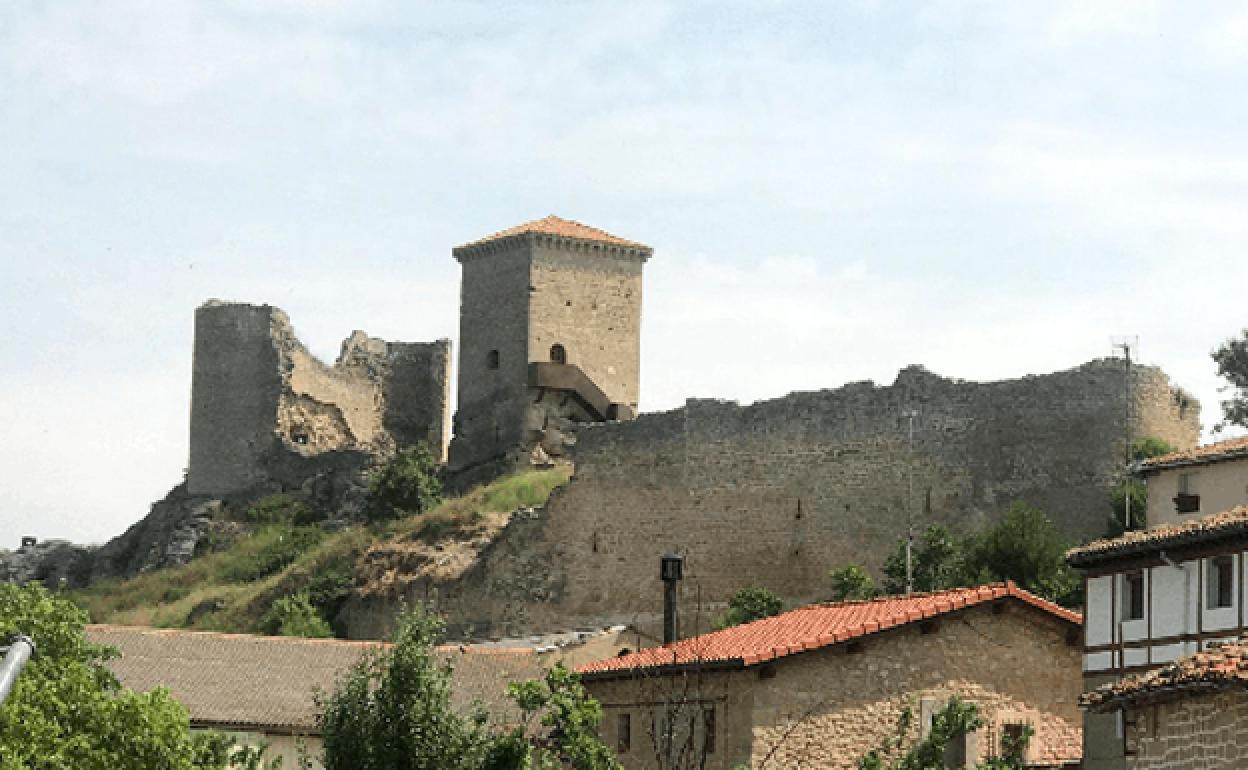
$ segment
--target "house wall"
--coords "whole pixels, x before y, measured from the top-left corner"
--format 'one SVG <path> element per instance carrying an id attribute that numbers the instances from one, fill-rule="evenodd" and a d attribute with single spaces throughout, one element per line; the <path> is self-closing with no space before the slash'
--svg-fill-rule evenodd
<path id="1" fill-rule="evenodd" d="M 1150 527 L 1187 521 L 1197 517 L 1225 511 L 1248 502 L 1248 457 L 1207 464 L 1165 469 L 1147 478 L 1148 501 L 1147 522 Z M 1184 474 L 1190 474 L 1192 490 L 1200 496 L 1200 506 L 1198 511 L 1181 514 L 1177 512 L 1174 500 L 1179 491 L 1180 477 Z"/>
<path id="2" fill-rule="evenodd" d="M 983 757 L 999 745 L 1004 723 L 1030 723 L 1036 731 L 1029 756 L 1037 762 L 1078 760 L 1081 743 L 1078 649 L 1065 641 L 1069 625 L 1033 611 L 1008 604 L 1000 615 L 988 607 L 976 608 L 942 619 L 934 633 L 922 634 L 917 624 L 864 639 L 861 652 L 849 653 L 844 645 L 788 657 L 773 664 L 774 677 L 762 678 L 759 668 L 703 675 L 702 681 L 648 679 L 586 682 L 587 689 L 605 705 L 605 738 L 614 746 L 616 713 L 633 712 L 634 744 L 638 743 L 638 727 L 654 707 L 657 693 L 680 693 L 715 701 L 723 713 L 718 724 L 722 747 L 708 764 L 708 770 L 725 770 L 740 762 L 755 766 L 770 754 L 769 768 L 854 769 L 858 759 L 893 734 L 903 708 L 929 712 L 956 693 L 979 706 L 986 723 L 977 740 Z M 623 758 L 630 770 L 657 768 L 646 734 L 640 734 L 644 744 Z M 916 723 L 908 733 L 908 744 L 918 739 L 920 725 Z"/>
<path id="3" fill-rule="evenodd" d="M 322 740 L 319 735 L 298 736 L 286 734 L 272 734 L 260 732 L 248 732 L 230 731 L 229 733 L 240 745 L 266 746 L 264 757 L 266 766 L 277 759 L 281 759 L 281 767 L 293 770 L 303 768 L 299 763 L 300 757 L 306 754 L 309 761 L 308 770 L 323 770 L 322 756 L 323 746 Z"/>
<path id="4" fill-rule="evenodd" d="M 1130 765 L 1134 770 L 1206 770 L 1212 768 L 1248 768 L 1248 694 L 1240 690 L 1213 694 L 1187 695 L 1175 701 L 1132 709 L 1128 712 L 1128 720 L 1134 723 L 1130 729 L 1135 739 L 1136 753 Z"/>

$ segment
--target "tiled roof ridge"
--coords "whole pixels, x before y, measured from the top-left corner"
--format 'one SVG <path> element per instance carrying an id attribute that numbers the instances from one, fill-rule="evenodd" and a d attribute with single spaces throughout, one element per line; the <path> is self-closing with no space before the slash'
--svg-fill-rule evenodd
<path id="1" fill-rule="evenodd" d="M 1172 452 L 1140 461 L 1137 466 L 1142 470 L 1157 469 L 1174 465 L 1197 464 L 1248 454 L 1248 436 L 1241 436 Z"/>
<path id="2" fill-rule="evenodd" d="M 550 215 L 502 230 L 456 247 L 453 251 L 469 250 L 482 245 L 512 237 L 530 234 L 539 234 L 575 240 L 600 242 L 622 247 L 650 251 L 650 247 L 641 243 L 616 236 L 604 230 L 573 220 L 550 214 Z"/>
<path id="3" fill-rule="evenodd" d="M 810 604 L 776 615 L 682 640 L 666 645 L 584 665 L 578 670 L 582 673 L 595 674 L 695 664 L 751 666 L 797 653 L 821 648 L 998 599 L 1013 598 L 1072 624 L 1082 624 L 1082 616 L 1022 589 L 1011 580 L 998 583 L 905 595 L 893 595 L 874 599 Z M 879 615 L 863 618 L 839 618 L 838 612 L 871 607 L 884 609 Z M 794 626 L 785 633 L 785 623 Z M 820 614 L 829 615 L 818 622 Z"/>
<path id="4" fill-rule="evenodd" d="M 1230 509 L 1202 516 L 1178 523 L 1163 524 L 1153 528 L 1128 532 L 1115 538 L 1101 538 L 1066 551 L 1066 560 L 1075 567 L 1088 566 L 1118 557 L 1148 553 L 1163 548 L 1215 540 L 1225 535 L 1248 532 L 1248 505 L 1239 505 Z"/>

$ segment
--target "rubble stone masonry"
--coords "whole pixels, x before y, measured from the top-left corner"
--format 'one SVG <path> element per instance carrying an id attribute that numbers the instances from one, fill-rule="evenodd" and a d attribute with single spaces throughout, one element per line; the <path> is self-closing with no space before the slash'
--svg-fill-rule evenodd
<path id="1" fill-rule="evenodd" d="M 1248 693 L 1237 691 L 1194 693 L 1175 701 L 1132 709 L 1130 716 L 1137 739 L 1136 756 L 1128 765 L 1136 770 L 1198 770 L 1248 768 Z"/>

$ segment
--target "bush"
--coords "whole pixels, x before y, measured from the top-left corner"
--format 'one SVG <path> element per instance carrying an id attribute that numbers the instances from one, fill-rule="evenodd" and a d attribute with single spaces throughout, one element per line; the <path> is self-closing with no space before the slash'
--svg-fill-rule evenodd
<path id="1" fill-rule="evenodd" d="M 258 548 L 242 549 L 233 559 L 222 566 L 221 574 L 224 579 L 233 582 L 252 582 L 276 573 L 295 561 L 300 555 L 320 542 L 324 533 L 317 527 L 275 527 L 256 534 L 253 538 L 259 542 Z"/>
<path id="2" fill-rule="evenodd" d="M 417 514 L 430 510 L 442 501 L 441 485 L 437 478 L 435 461 L 429 449 L 423 443 L 401 449 L 390 461 L 370 476 L 368 497 L 365 512 L 370 521 L 379 521 L 399 518 L 406 514 Z"/>
<path id="3" fill-rule="evenodd" d="M 334 636 L 331 627 L 313 605 L 307 593 L 302 592 L 277 599 L 261 622 L 261 628 L 263 632 L 271 635 L 316 638 L 326 638 Z"/>
<path id="4" fill-rule="evenodd" d="M 749 622 L 778 614 L 783 610 L 784 604 L 782 600 L 764 587 L 751 587 L 737 591 L 729 601 L 729 609 L 714 622 L 714 626 L 717 630 Z"/>
<path id="5" fill-rule="evenodd" d="M 259 499 L 246 509 L 242 517 L 244 521 L 261 526 L 270 525 L 305 525 L 314 523 L 316 517 L 300 499 L 287 494 L 272 494 Z"/>
<path id="6" fill-rule="evenodd" d="M 832 590 L 832 601 L 860 600 L 871 599 L 878 595 L 878 591 L 873 580 L 862 567 L 855 565 L 848 565 L 840 569 L 834 570 L 829 573 Z"/>

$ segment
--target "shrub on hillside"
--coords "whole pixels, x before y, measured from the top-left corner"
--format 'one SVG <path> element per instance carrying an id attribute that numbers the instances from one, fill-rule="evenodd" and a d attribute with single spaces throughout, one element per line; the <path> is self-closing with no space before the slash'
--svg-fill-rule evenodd
<path id="1" fill-rule="evenodd" d="M 276 573 L 295 561 L 299 556 L 320 542 L 324 533 L 318 527 L 274 527 L 260 532 L 253 536 L 260 543 L 255 549 L 243 549 L 222 567 L 222 578 L 232 582 L 252 582 Z"/>
<path id="2" fill-rule="evenodd" d="M 317 638 L 326 638 L 334 636 L 331 627 L 313 605 L 307 593 L 302 592 L 277 599 L 261 622 L 262 632 L 272 635 Z"/>
<path id="3" fill-rule="evenodd" d="M 437 477 L 436 462 L 428 447 L 421 443 L 400 450 L 391 460 L 370 476 L 368 497 L 365 511 L 369 521 L 380 521 L 398 518 L 406 514 L 417 514 L 430 510 L 442 501 L 441 485 Z"/>
<path id="4" fill-rule="evenodd" d="M 289 494 L 273 494 L 261 498 L 250 505 L 241 516 L 243 521 L 261 526 L 270 525 L 284 525 L 305 526 L 315 523 L 318 517 L 303 501 Z"/>

